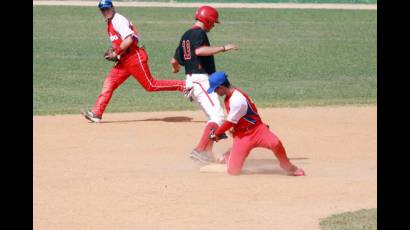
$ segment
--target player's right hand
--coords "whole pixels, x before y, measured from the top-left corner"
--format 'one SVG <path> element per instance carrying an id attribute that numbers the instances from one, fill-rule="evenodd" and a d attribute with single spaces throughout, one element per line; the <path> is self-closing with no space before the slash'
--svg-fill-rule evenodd
<path id="1" fill-rule="evenodd" d="M 215 134 L 216 130 L 215 128 L 211 128 L 211 133 L 210 131 L 209 139 L 214 140 L 212 141 L 218 142 L 220 140 L 228 138 L 226 134 L 225 133 L 219 134 L 220 135 Z"/>
<path id="2" fill-rule="evenodd" d="M 173 73 L 178 73 L 180 68 L 179 65 L 176 69 L 173 65 L 172 70 Z"/>
<path id="3" fill-rule="evenodd" d="M 172 68 L 172 72 L 175 73 L 179 72 L 180 68 L 180 66 L 178 62 L 175 58 L 172 58 L 171 60 Z"/>

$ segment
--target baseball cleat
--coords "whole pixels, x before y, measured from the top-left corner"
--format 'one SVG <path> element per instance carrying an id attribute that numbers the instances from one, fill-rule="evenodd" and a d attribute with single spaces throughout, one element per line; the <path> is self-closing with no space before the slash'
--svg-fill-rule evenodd
<path id="1" fill-rule="evenodd" d="M 191 153 L 190 155 L 190 159 L 191 157 L 192 159 L 200 161 L 201 163 L 208 164 L 214 161 L 215 160 L 211 158 L 208 153 L 204 152 L 199 152 L 194 149 Z"/>
<path id="2" fill-rule="evenodd" d="M 80 112 L 82 113 L 82 114 L 86 119 L 91 121 L 92 122 L 97 123 L 101 121 L 101 116 L 98 116 L 91 111 L 92 110 L 87 110 L 85 111 Z"/>
<path id="3" fill-rule="evenodd" d="M 293 176 L 305 176 L 305 173 L 303 169 L 299 168 L 297 170 L 293 172 Z"/>

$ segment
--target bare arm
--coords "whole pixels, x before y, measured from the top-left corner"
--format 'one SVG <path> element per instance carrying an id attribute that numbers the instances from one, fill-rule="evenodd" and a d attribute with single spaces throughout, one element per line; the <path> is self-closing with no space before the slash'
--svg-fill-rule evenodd
<path id="1" fill-rule="evenodd" d="M 236 45 L 232 44 L 228 44 L 228 45 L 217 47 L 204 46 L 196 49 L 194 53 L 198 56 L 210 56 L 218 53 L 227 51 L 232 50 L 238 49 L 238 47 Z"/>
<path id="2" fill-rule="evenodd" d="M 133 40 L 132 35 L 127 36 L 125 39 L 124 39 L 120 45 L 120 49 L 125 50 L 132 44 Z"/>
<path id="3" fill-rule="evenodd" d="M 115 49 L 114 55 L 122 54 L 132 43 L 133 41 L 132 35 L 130 35 L 126 37 L 121 43 L 119 47 Z"/>

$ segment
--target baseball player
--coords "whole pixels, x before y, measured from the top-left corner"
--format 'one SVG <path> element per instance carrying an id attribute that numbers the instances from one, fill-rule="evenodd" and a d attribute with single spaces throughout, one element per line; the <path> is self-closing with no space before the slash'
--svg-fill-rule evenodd
<path id="1" fill-rule="evenodd" d="M 218 13 L 216 9 L 210 6 L 200 6 L 195 13 L 195 24 L 188 30 L 184 33 L 177 47 L 174 55 L 171 60 L 172 68 L 172 72 L 177 73 L 180 69 L 180 65 L 185 66 L 187 96 L 192 100 L 196 101 L 204 112 L 207 117 L 208 121 L 198 144 L 191 153 L 190 157 L 205 163 L 213 161 L 212 148 L 213 142 L 208 138 L 212 128 L 218 128 L 218 126 L 222 124 L 224 116 L 223 110 L 220 104 L 218 96 L 214 93 L 209 94 L 205 91 L 209 88 L 208 75 L 215 73 L 214 55 L 221 52 L 237 49 L 237 45 L 229 44 L 222 46 L 211 46 L 206 33 L 211 31 L 215 23 L 221 23 L 218 19 Z"/>
<path id="2" fill-rule="evenodd" d="M 225 72 L 219 71 L 212 74 L 209 79 L 210 87 L 206 92 L 211 93 L 215 92 L 220 96 L 225 96 L 224 103 L 228 114 L 226 120 L 219 128 L 212 132 L 209 138 L 217 142 L 226 132 L 232 128 L 233 144 L 230 150 L 216 160 L 220 163 L 227 163 L 227 170 L 229 174 L 235 175 L 239 174 L 243 166 L 244 161 L 248 156 L 251 150 L 257 147 L 264 147 L 272 150 L 278 159 L 282 168 L 293 176 L 304 176 L 305 172 L 291 163 L 281 142 L 275 134 L 269 130 L 269 127 L 263 123 L 255 105 L 249 97 L 249 96 L 237 88 L 231 86 L 228 80 Z"/>
<path id="3" fill-rule="evenodd" d="M 101 12 L 107 23 L 107 29 L 108 35 L 112 43 L 112 49 L 106 52 L 105 57 L 108 60 L 117 62 L 104 81 L 102 90 L 96 101 L 93 109 L 82 112 L 85 118 L 93 122 L 100 122 L 103 114 L 111 98 L 114 91 L 131 75 L 142 85 L 147 92 L 162 91 L 183 91 L 185 86 L 185 81 L 181 80 L 156 80 L 151 74 L 148 65 L 148 55 L 143 47 L 139 47 L 140 38 L 137 30 L 130 21 L 120 14 L 116 12 L 111 0 L 101 0 L 98 5 Z"/>

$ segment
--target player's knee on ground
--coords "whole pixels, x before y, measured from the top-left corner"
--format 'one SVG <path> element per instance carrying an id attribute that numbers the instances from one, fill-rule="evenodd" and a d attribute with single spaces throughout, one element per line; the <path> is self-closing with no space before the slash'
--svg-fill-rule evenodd
<path id="1" fill-rule="evenodd" d="M 227 174 L 233 175 L 237 175 L 241 172 L 241 168 L 232 167 L 228 167 L 227 172 L 229 173 Z"/>

